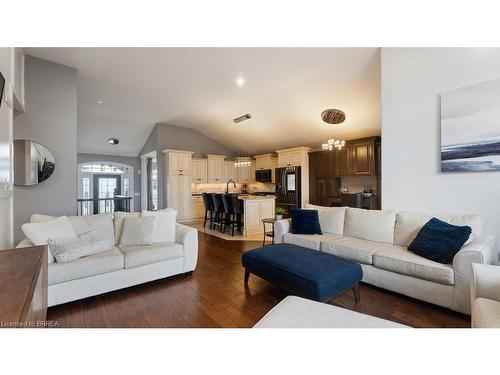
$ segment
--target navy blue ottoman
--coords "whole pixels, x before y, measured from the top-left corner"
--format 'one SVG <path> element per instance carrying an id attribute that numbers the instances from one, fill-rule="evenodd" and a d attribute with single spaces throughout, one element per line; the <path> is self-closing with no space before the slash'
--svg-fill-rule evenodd
<path id="1" fill-rule="evenodd" d="M 299 296 L 318 301 L 326 301 L 338 294 L 348 289 L 353 288 L 355 299 L 359 301 L 359 283 L 363 276 L 362 268 L 358 263 L 339 257 L 318 251 L 305 248 L 296 245 L 280 243 L 248 251 L 242 255 L 242 264 L 245 269 L 245 284 L 247 284 L 250 273 L 251 273 L 286 289 Z"/>

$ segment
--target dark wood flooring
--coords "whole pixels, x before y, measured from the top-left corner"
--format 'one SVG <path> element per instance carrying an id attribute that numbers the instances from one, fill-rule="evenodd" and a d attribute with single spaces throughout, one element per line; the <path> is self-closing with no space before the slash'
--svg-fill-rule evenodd
<path id="1" fill-rule="evenodd" d="M 241 264 L 241 255 L 244 250 L 260 246 L 260 242 L 229 241 L 199 232 L 199 256 L 197 268 L 191 276 L 180 275 L 93 297 L 49 308 L 47 319 L 59 321 L 59 327 L 251 327 L 273 307 L 287 296 L 287 292 L 255 276 L 250 276 L 249 287 L 245 288 L 243 282 L 244 273 Z M 361 284 L 361 301 L 356 304 L 352 292 L 348 292 L 333 299 L 330 303 L 360 312 L 406 324 L 415 327 L 470 327 L 470 317 L 458 313 L 364 284 Z"/>

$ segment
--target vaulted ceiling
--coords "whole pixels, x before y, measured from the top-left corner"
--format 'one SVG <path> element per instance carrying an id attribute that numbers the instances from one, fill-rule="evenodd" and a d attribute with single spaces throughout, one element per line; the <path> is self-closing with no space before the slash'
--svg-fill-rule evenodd
<path id="1" fill-rule="evenodd" d="M 296 145 L 316 145 L 331 137 L 350 139 L 380 134 L 380 52 L 378 48 L 26 48 L 26 53 L 47 60 L 74 67 L 78 70 L 78 152 L 108 153 L 106 140 L 111 137 L 120 137 L 120 154 L 137 156 L 155 123 L 163 123 L 193 128 L 234 150 L 243 150 L 253 154 Z M 320 114 L 326 108 L 336 108 L 346 112 L 346 121 L 340 126 L 328 125 L 321 120 Z M 238 125 L 231 120 L 249 112 L 253 118 Z M 238 77 L 244 77 L 245 83 L 241 88 L 235 82 Z"/>

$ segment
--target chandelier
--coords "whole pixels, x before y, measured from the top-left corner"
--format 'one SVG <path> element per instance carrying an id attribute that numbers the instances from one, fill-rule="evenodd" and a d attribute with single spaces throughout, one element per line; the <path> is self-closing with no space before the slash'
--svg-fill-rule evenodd
<path id="1" fill-rule="evenodd" d="M 345 141 L 343 140 L 328 139 L 327 143 L 322 144 L 322 149 L 326 150 L 331 151 L 335 148 L 336 148 L 339 150 L 341 150 L 345 145 Z"/>
<path id="2" fill-rule="evenodd" d="M 323 121 L 329 124 L 336 125 L 340 124 L 345 121 L 346 116 L 344 112 L 340 110 L 336 109 L 327 109 L 321 113 L 321 117 Z M 344 147 L 346 142 L 344 140 L 336 139 L 329 139 L 327 142 L 322 144 L 322 149 L 325 150 L 331 151 L 335 148 L 340 150 Z"/>
<path id="3" fill-rule="evenodd" d="M 241 167 L 247 167 L 251 166 L 251 161 L 236 161 L 235 163 L 234 161 L 234 166 L 238 168 Z"/>

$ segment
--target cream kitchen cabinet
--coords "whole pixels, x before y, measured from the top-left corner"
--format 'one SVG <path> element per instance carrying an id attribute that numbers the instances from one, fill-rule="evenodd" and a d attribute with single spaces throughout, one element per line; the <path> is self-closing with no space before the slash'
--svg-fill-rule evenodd
<path id="1" fill-rule="evenodd" d="M 208 165 L 208 183 L 221 183 L 225 182 L 224 179 L 224 160 L 225 156 L 219 155 L 207 155 Z"/>
<path id="2" fill-rule="evenodd" d="M 276 159 L 273 155 L 274 154 L 265 154 L 263 155 L 259 155 L 255 156 L 256 171 L 257 170 L 265 170 L 272 169 L 273 160 Z"/>
<path id="3" fill-rule="evenodd" d="M 290 150 L 292 151 L 287 151 L 279 152 L 278 150 L 278 163 L 279 167 L 300 166 L 301 166 L 303 158 L 303 152 L 300 150 Z"/>
<path id="4" fill-rule="evenodd" d="M 191 179 L 193 183 L 207 183 L 208 181 L 208 160 L 206 159 L 197 158 L 197 159 L 193 158 L 192 160 L 191 167 Z"/>
<path id="5" fill-rule="evenodd" d="M 168 161 L 168 174 L 172 174 L 189 175 L 191 174 L 191 158 L 192 152 L 176 151 L 168 151 L 168 149 L 166 153 Z"/>
<path id="6" fill-rule="evenodd" d="M 272 169 L 271 176 L 271 181 L 272 183 L 276 183 L 276 168 L 278 168 L 278 160 L 277 158 L 273 158 L 271 164 L 271 171 Z"/>
<path id="7" fill-rule="evenodd" d="M 242 197 L 238 199 L 243 201 L 243 223 L 244 221 L 243 234 L 246 236 L 251 233 L 259 232 L 263 231 L 262 219 L 274 217 L 275 203 L 274 197 Z"/>
<path id="8" fill-rule="evenodd" d="M 171 207 L 177 211 L 177 218 L 181 221 L 191 217 L 191 205 L 192 201 L 191 188 L 191 177 L 189 176 L 177 174 L 172 174 L 167 176 L 167 207 Z"/>
<path id="9" fill-rule="evenodd" d="M 180 221 L 187 219 L 191 216 L 191 202 L 192 198 L 191 177 L 192 152 L 173 150 L 163 150 L 164 155 L 166 203 L 166 207 L 171 207 L 177 211 L 177 219 Z"/>
<path id="10" fill-rule="evenodd" d="M 236 182 L 238 178 L 237 169 L 234 165 L 234 161 L 224 161 L 224 181 L 222 182 L 226 182 L 231 179 Z"/>
<path id="11" fill-rule="evenodd" d="M 250 161 L 251 165 L 247 166 L 237 167 L 237 182 L 240 183 L 248 183 L 255 182 L 255 161 L 251 160 L 251 158 L 247 157 L 240 157 L 236 159 L 236 161 L 241 162 L 243 162 Z"/>
<path id="12" fill-rule="evenodd" d="M 191 205 L 191 218 L 195 219 L 204 217 L 205 211 L 203 200 L 201 195 L 194 195 L 192 196 Z"/>

